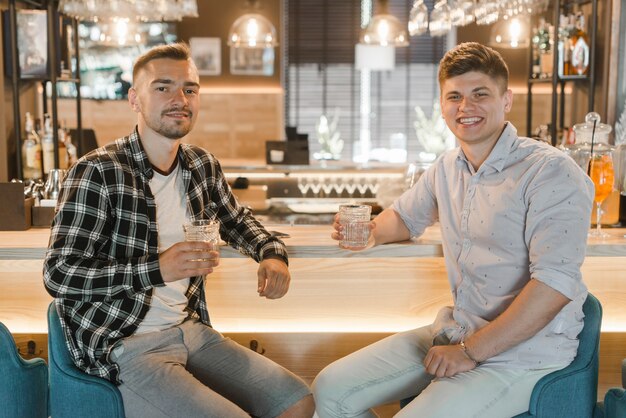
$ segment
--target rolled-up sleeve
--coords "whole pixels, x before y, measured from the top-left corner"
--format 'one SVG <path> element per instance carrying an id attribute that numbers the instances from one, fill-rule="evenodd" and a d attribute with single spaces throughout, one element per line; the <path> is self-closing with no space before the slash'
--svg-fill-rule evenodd
<path id="1" fill-rule="evenodd" d="M 438 218 L 438 213 L 437 200 L 433 191 L 434 187 L 437 166 L 434 165 L 424 172 L 413 187 L 402 194 L 392 205 L 392 209 L 397 212 L 409 230 L 411 237 L 417 237 L 421 236 L 426 228 L 434 224 Z"/>
<path id="2" fill-rule="evenodd" d="M 584 260 L 594 194 L 593 183 L 573 161 L 566 157 L 547 160 L 527 188 L 528 208 L 525 233 L 529 254 L 531 277 L 542 282 L 571 299 L 578 295 L 582 280 L 580 268 Z"/>

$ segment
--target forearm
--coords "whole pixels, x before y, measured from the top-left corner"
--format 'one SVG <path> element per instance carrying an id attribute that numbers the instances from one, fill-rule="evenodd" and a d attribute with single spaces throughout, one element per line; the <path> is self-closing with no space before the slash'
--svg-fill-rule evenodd
<path id="1" fill-rule="evenodd" d="M 387 208 L 380 213 L 374 220 L 375 227 L 372 231 L 371 235 L 375 245 L 379 245 L 387 243 L 405 241 L 410 239 L 410 232 L 398 213 L 391 208 Z"/>
<path id="2" fill-rule="evenodd" d="M 278 238 L 271 235 L 253 216 L 248 210 L 241 207 L 241 214 L 223 223 L 223 232 L 226 232 L 225 239 L 229 245 L 258 262 L 268 258 L 279 258 L 288 264 L 288 258 L 287 251 L 283 242 Z"/>
<path id="3" fill-rule="evenodd" d="M 537 280 L 532 279 L 522 290 L 512 303 L 500 316 L 465 340 L 468 354 L 476 361 L 481 362 L 497 355 L 521 343 L 534 336 L 550 322 L 570 300 L 566 296 Z"/>
<path id="4" fill-rule="evenodd" d="M 163 284 L 157 255 L 117 261 L 107 261 L 92 259 L 87 259 L 76 256 L 57 256 L 52 253 L 46 259 L 44 265 L 44 282 L 46 289 L 50 295 L 56 298 L 95 302 L 116 299 L 125 299 L 138 293 L 144 292 L 153 287 Z"/>

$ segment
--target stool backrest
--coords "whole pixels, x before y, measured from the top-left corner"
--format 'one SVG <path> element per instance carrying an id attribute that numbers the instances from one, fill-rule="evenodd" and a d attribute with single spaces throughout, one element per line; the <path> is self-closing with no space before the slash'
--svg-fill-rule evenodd
<path id="1" fill-rule="evenodd" d="M 48 416 L 48 369 L 44 360 L 40 358 L 25 360 L 18 353 L 14 338 L 5 325 L 0 322 L 0 416 L 32 418 L 44 418 Z"/>
<path id="2" fill-rule="evenodd" d="M 49 350 L 49 361 L 51 367 L 57 367 L 61 369 L 68 367 L 74 368 L 75 366 L 71 358 L 66 344 L 66 340 L 54 302 L 52 302 L 49 307 L 48 312 L 48 328 L 49 332 L 48 336 Z"/>
<path id="3" fill-rule="evenodd" d="M 48 339 L 50 372 L 50 388 L 49 395 L 50 413 L 53 418 L 75 418 L 79 417 L 100 418 L 124 418 L 123 400 L 119 391 L 112 383 L 104 379 L 86 374 L 75 366 L 71 358 L 67 345 L 66 340 L 56 308 L 54 301 L 48 307 L 48 322 L 49 332 Z"/>

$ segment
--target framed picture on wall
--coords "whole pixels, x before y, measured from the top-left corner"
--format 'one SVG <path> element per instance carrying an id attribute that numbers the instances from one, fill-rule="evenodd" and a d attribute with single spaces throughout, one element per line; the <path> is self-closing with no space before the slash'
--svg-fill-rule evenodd
<path id="1" fill-rule="evenodd" d="M 16 15 L 17 29 L 17 42 L 18 58 L 17 56 L 20 78 L 46 78 L 48 75 L 48 45 L 47 22 L 47 12 L 44 10 L 18 10 Z M 12 60 L 10 44 L 9 21 L 9 15 L 6 11 L 3 13 L 4 33 L 4 42 L 5 74 L 10 77 L 12 73 Z"/>
<path id="2" fill-rule="evenodd" d="M 274 48 L 262 48 L 230 47 L 230 70 L 231 74 L 240 75 L 253 75 L 272 76 L 274 73 Z"/>
<path id="3" fill-rule="evenodd" d="M 221 74 L 221 38 L 201 37 L 192 37 L 189 41 L 193 59 L 198 69 L 199 75 L 206 75 L 213 76 Z"/>

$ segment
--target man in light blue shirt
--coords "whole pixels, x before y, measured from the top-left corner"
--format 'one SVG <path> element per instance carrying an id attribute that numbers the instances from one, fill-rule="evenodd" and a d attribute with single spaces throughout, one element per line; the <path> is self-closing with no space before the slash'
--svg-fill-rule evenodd
<path id="1" fill-rule="evenodd" d="M 371 407 L 420 394 L 397 416 L 416 417 L 510 417 L 526 411 L 534 384 L 544 375 L 567 366 L 575 357 L 578 345 L 577 336 L 583 326 L 582 305 L 588 293 L 579 271 L 584 258 L 594 191 L 592 182 L 571 158 L 549 145 L 527 138 L 518 137 L 516 129 L 504 119 L 512 105 L 512 93 L 508 86 L 508 69 L 498 52 L 477 43 L 465 43 L 448 52 L 441 62 L 439 73 L 442 115 L 461 146 L 445 154 L 421 177 L 415 187 L 405 193 L 371 223 L 370 246 L 420 237 L 425 228 L 439 221 L 447 270 L 455 306 L 442 308 L 432 325 L 389 337 L 331 364 L 321 372 L 313 385 L 319 417 L 371 417 Z M 335 221 L 333 238 L 342 239 L 342 227 Z"/>

